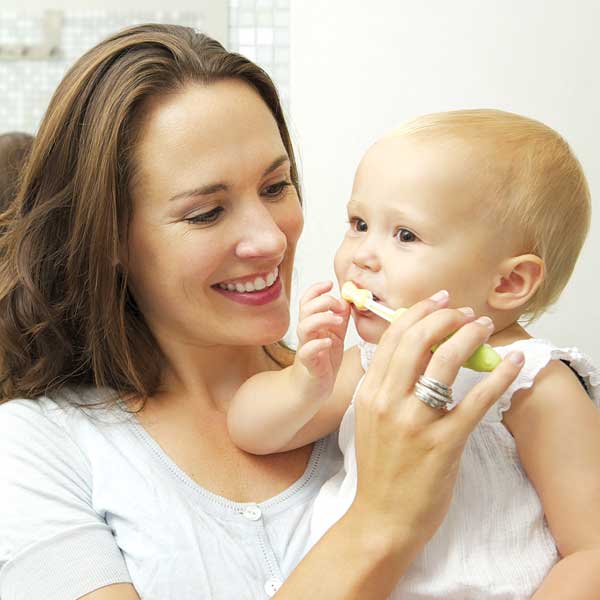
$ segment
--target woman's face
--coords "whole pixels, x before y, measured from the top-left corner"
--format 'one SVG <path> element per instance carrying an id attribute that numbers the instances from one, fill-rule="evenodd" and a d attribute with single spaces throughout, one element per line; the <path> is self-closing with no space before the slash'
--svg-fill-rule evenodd
<path id="1" fill-rule="evenodd" d="M 168 340 L 192 346 L 235 345 L 261 345 L 280 340 L 288 328 L 291 276 L 295 247 L 304 224 L 297 192 L 290 180 L 290 163 L 275 120 L 265 103 L 254 89 L 241 81 L 229 80 L 209 85 L 191 84 L 178 94 L 150 100 L 142 122 L 140 140 L 134 155 L 136 170 L 131 188 L 133 211 L 129 229 L 127 255 L 123 258 L 129 270 L 131 290 L 150 328 L 159 341 Z"/>

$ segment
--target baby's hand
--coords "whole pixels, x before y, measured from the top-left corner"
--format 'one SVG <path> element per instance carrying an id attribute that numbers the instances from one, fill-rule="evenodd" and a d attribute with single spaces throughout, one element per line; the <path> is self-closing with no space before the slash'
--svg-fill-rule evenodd
<path id="1" fill-rule="evenodd" d="M 336 377 L 341 364 L 344 350 L 344 340 L 349 321 L 350 307 L 346 301 L 337 299 L 326 294 L 332 289 L 332 281 L 316 283 L 306 291 L 300 302 L 300 313 L 297 331 L 299 343 L 294 366 L 300 376 L 310 387 L 310 393 L 318 396 L 323 399 L 332 393 Z"/>

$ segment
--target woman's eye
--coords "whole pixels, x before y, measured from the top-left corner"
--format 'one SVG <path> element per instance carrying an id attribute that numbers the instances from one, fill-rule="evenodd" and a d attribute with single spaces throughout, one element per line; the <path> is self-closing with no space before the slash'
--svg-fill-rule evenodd
<path id="1" fill-rule="evenodd" d="M 413 242 L 418 239 L 414 233 L 408 229 L 400 228 L 395 235 L 396 239 L 400 242 Z"/>
<path id="2" fill-rule="evenodd" d="M 366 232 L 368 229 L 367 223 L 363 220 L 355 217 L 349 220 L 351 228 L 355 231 L 360 232 Z"/>
<path id="3" fill-rule="evenodd" d="M 268 186 L 262 191 L 264 195 L 270 198 L 276 198 L 283 194 L 283 193 L 287 187 L 291 186 L 290 182 L 285 180 Z"/>
<path id="4" fill-rule="evenodd" d="M 192 224 L 209 224 L 215 222 L 223 211 L 223 207 L 217 207 L 213 209 L 204 213 L 198 214 L 185 219 L 186 222 Z"/>

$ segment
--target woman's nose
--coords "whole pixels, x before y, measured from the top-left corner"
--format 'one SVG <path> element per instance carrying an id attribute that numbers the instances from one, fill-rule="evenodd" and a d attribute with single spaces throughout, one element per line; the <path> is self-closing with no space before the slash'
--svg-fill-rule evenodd
<path id="1" fill-rule="evenodd" d="M 286 236 L 271 213 L 265 205 L 262 204 L 245 215 L 243 229 L 236 247 L 236 256 L 245 259 L 283 257 L 287 247 L 287 241 Z"/>

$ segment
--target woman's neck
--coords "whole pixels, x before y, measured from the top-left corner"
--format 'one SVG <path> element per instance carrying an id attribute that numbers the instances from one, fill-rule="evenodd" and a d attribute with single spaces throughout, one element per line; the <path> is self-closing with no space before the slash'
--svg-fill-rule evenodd
<path id="1" fill-rule="evenodd" d="M 261 346 L 225 346 L 195 347 L 173 345 L 163 349 L 167 362 L 160 394 L 194 406 L 199 409 L 207 408 L 225 413 L 233 396 L 242 384 L 250 377 L 258 372 L 277 368 Z"/>

